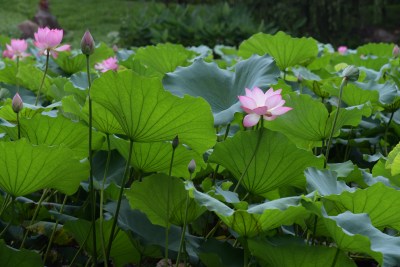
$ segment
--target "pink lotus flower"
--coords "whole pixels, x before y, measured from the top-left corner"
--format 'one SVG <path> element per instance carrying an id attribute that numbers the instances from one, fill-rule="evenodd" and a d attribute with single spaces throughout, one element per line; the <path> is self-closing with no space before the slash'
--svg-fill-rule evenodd
<path id="1" fill-rule="evenodd" d="M 38 28 L 38 32 L 34 33 L 35 40 L 34 45 L 40 49 L 39 53 L 42 54 L 47 55 L 51 54 L 54 58 L 58 58 L 58 52 L 62 51 L 66 51 L 70 50 L 70 45 L 65 45 L 59 46 L 62 40 L 63 36 L 63 30 L 54 29 L 50 29 L 47 27 L 43 28 Z"/>
<path id="2" fill-rule="evenodd" d="M 342 55 L 346 54 L 347 50 L 348 50 L 347 46 L 339 46 L 338 49 L 338 53 Z"/>
<path id="3" fill-rule="evenodd" d="M 27 50 L 28 45 L 26 41 L 27 40 L 19 39 L 11 39 L 11 45 L 7 44 L 6 45 L 7 49 L 3 51 L 3 57 L 7 57 L 14 60 L 14 59 L 18 58 L 16 57 L 23 58 L 29 56 L 30 54 L 24 52 Z"/>
<path id="4" fill-rule="evenodd" d="M 117 58 L 115 57 L 111 57 L 105 60 L 100 63 L 97 63 L 94 68 L 102 72 L 106 72 L 107 71 L 112 70 L 116 71 L 118 69 Z"/>
<path id="5" fill-rule="evenodd" d="M 292 108 L 282 106 L 285 104 L 285 100 L 283 100 L 281 94 L 282 88 L 275 91 L 271 88 L 265 93 L 258 87 L 254 87 L 252 91 L 246 88 L 246 96 L 238 96 L 239 100 L 242 104 L 241 107 L 248 115 L 245 116 L 243 123 L 245 127 L 251 127 L 257 124 L 261 117 L 262 116 L 264 120 L 268 120 L 269 121 L 273 120 L 278 116 L 283 114 L 293 109 Z"/>

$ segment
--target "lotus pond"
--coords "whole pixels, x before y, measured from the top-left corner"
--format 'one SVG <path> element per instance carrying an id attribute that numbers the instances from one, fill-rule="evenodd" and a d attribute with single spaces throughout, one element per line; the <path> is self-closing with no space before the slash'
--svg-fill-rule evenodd
<path id="1" fill-rule="evenodd" d="M 238 48 L 219 45 L 215 47 L 185 47 L 169 43 L 130 49 L 111 48 L 85 33 L 81 48 L 62 44 L 62 33 L 40 28 L 34 40 L 18 41 L 2 36 L 0 40 L 3 56 L 0 62 L 0 266 L 253 266 L 400 266 L 400 137 L 400 69 L 399 48 L 393 44 L 370 43 L 351 50 L 341 47 L 339 51 L 328 44 L 322 44 L 311 38 L 294 38 L 282 32 L 272 35 L 259 33 L 242 42 Z"/>

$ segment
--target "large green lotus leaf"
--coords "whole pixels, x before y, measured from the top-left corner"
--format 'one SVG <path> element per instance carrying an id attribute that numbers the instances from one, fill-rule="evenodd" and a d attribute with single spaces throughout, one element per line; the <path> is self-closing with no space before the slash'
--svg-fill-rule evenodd
<path id="1" fill-rule="evenodd" d="M 338 213 L 340 213 L 348 210 L 354 213 L 367 213 L 371 219 L 373 225 L 378 228 L 391 227 L 400 230 L 400 205 L 392 205 L 400 199 L 400 191 L 386 186 L 381 183 L 376 183 L 365 189 L 359 189 L 353 192 L 344 192 L 339 195 L 332 195 L 326 196 L 323 198 L 334 202 L 335 207 Z"/>
<path id="2" fill-rule="evenodd" d="M 167 174 L 169 173 L 170 164 L 172 155 L 172 146 L 170 142 L 155 142 L 151 143 L 134 143 L 131 160 L 131 165 L 137 170 L 143 173 L 156 172 L 161 172 Z M 189 162 L 193 159 L 195 160 L 197 166 L 202 167 L 206 167 L 202 157 L 192 150 L 189 150 L 180 144 L 175 151 L 173 162 L 172 171 L 172 176 L 188 178 L 189 177 L 188 166 Z M 129 149 L 129 141 L 116 137 L 112 137 L 111 142 L 125 159 L 128 159 Z"/>
<path id="3" fill-rule="evenodd" d="M 44 144 L 50 146 L 56 146 L 63 145 L 73 150 L 78 158 L 82 158 L 87 157 L 88 151 L 88 128 L 83 124 L 74 122 L 62 116 L 52 117 L 45 115 L 38 114 L 29 120 L 23 117 L 20 120 L 20 125 L 21 137 L 25 137 L 32 144 Z M 101 148 L 104 139 L 98 132 L 93 134 L 92 146 L 94 150 Z M 4 126 L 0 126 L 14 141 L 18 138 L 16 126 L 8 127 Z"/>
<path id="4" fill-rule="evenodd" d="M 195 53 L 186 49 L 181 45 L 175 44 L 168 44 L 158 44 L 155 46 L 150 46 L 139 48 L 136 53 L 135 59 L 140 61 L 142 64 L 155 70 L 159 73 L 160 76 L 164 76 L 165 73 L 174 71 L 178 66 L 187 66 L 189 63 L 189 59 L 195 55 Z"/>
<path id="5" fill-rule="evenodd" d="M 382 84 L 375 82 L 377 81 L 372 81 L 364 82 L 355 82 L 354 84 L 363 89 L 366 90 L 378 91 L 379 95 L 379 101 L 383 104 L 390 104 L 395 100 L 398 95 L 397 86 L 393 83 L 388 81 Z"/>
<path id="6" fill-rule="evenodd" d="M 150 221 L 154 224 L 166 227 L 167 222 L 177 225 L 183 225 L 185 218 L 187 192 L 184 184 L 180 179 L 163 174 L 155 174 L 144 178 L 142 182 L 136 181 L 132 184 L 131 188 L 127 190 L 125 194 L 129 201 L 130 206 L 134 209 L 137 209 L 146 214 Z M 204 208 L 199 206 L 193 199 L 189 199 L 189 204 L 187 216 L 187 222 L 192 222 L 206 210 Z"/>
<path id="7" fill-rule="evenodd" d="M 92 125 L 98 130 L 107 134 L 122 134 L 123 132 L 121 125 L 119 123 L 113 114 L 107 109 L 101 105 L 96 102 L 92 102 Z M 88 102 L 86 102 L 82 110 L 85 115 L 85 120 L 88 124 L 89 120 L 89 106 Z"/>
<path id="8" fill-rule="evenodd" d="M 365 90 L 354 85 L 349 83 L 344 89 L 343 92 L 342 100 L 349 106 L 355 106 L 367 103 L 367 102 L 371 102 L 371 104 L 376 105 L 379 103 L 379 92 L 374 90 Z"/>
<path id="9" fill-rule="evenodd" d="M 279 70 L 271 57 L 267 55 L 263 56 L 254 56 L 246 60 L 242 61 L 235 66 L 235 72 L 221 69 L 214 63 L 207 63 L 200 59 L 196 60 L 191 66 L 183 68 L 178 68 L 175 72 L 167 74 L 163 80 L 164 87 L 175 95 L 182 96 L 186 94 L 194 96 L 199 96 L 205 99 L 211 106 L 214 117 L 214 125 L 226 124 L 232 121 L 235 112 L 241 112 L 240 103 L 237 96 L 245 94 L 245 88 L 251 89 L 256 86 L 265 89 L 269 88 L 271 85 L 277 83 L 277 78 L 280 74 Z"/>
<path id="10" fill-rule="evenodd" d="M 269 230 L 285 225 L 292 225 L 293 223 L 301 221 L 308 217 L 310 213 L 302 206 L 300 204 L 301 197 L 296 197 L 284 198 L 276 200 L 253 206 L 246 210 L 234 210 L 215 198 L 207 194 L 197 191 L 192 182 L 188 182 L 186 188 L 200 205 L 205 207 L 209 210 L 215 212 L 217 215 L 224 223 L 241 236 L 246 237 L 254 237 Z"/>
<path id="11" fill-rule="evenodd" d="M 274 57 L 279 68 L 284 71 L 288 67 L 306 63 L 318 56 L 318 49 L 317 42 L 311 38 L 294 38 L 282 32 L 279 32 L 274 35 L 258 33 L 241 43 L 238 54 L 243 57 L 247 58 L 254 54 L 263 55 L 268 54 Z"/>
<path id="12" fill-rule="evenodd" d="M 71 52 L 67 52 L 59 53 L 58 57 L 54 60 L 61 69 L 66 73 L 71 75 L 80 71 L 86 71 L 86 56 L 80 53 L 76 49 Z M 110 47 L 103 43 L 96 46 L 94 52 L 90 57 L 90 65 L 92 69 L 95 64 L 114 55 L 114 51 Z"/>
<path id="13" fill-rule="evenodd" d="M 12 60 L 5 59 L 4 64 L 3 64 L 1 69 L 0 70 L 0 82 L 8 84 L 13 84 L 13 85 L 17 84 L 17 79 L 16 77 L 17 73 L 17 69 L 16 62 Z"/>
<path id="14" fill-rule="evenodd" d="M 73 151 L 65 147 L 49 147 L 45 145 L 34 145 L 30 144 L 24 139 L 12 142 L 0 142 L 0 150 L 7 153 L 0 153 L 0 160 L 3 164 L 0 164 L 0 186 L 2 190 L 14 196 L 21 196 L 26 195 L 41 189 L 50 188 L 56 189 L 66 194 L 70 195 L 76 192 L 81 181 L 87 179 L 89 172 L 89 166 L 87 162 L 81 162 L 73 157 Z"/>
<path id="15" fill-rule="evenodd" d="M 141 62 L 139 60 L 135 60 L 133 57 L 135 56 L 133 54 L 132 56 L 128 58 L 129 59 L 125 61 L 120 64 L 130 69 L 141 76 L 152 77 L 160 77 L 165 75 L 163 73 L 162 75 L 154 69 L 145 65 Z"/>
<path id="16" fill-rule="evenodd" d="M 311 210 L 319 216 L 319 221 L 324 224 L 328 234 L 331 236 L 341 250 L 352 252 L 364 253 L 372 257 L 382 266 L 397 266 L 400 262 L 400 255 L 398 252 L 400 248 L 400 237 L 395 237 L 384 234 L 373 226 L 368 215 L 364 213 L 360 214 L 354 214 L 349 211 L 343 213 L 336 216 L 328 216 L 324 208 L 320 204 L 322 203 L 313 203 L 304 201 L 303 204 L 307 209 Z"/>
<path id="17" fill-rule="evenodd" d="M 307 148 L 308 143 L 310 147 L 317 142 L 328 139 L 332 128 L 336 110 L 329 114 L 325 106 L 321 103 L 307 95 L 299 95 L 291 94 L 286 97 L 286 104 L 284 105 L 294 108 L 291 111 L 279 117 L 273 121 L 267 122 L 267 127 L 273 130 L 281 132 L 287 136 L 295 143 L 300 146 Z M 339 135 L 341 127 L 345 125 L 357 126 L 360 123 L 362 116 L 370 116 L 371 109 L 366 105 L 361 105 L 359 106 L 349 107 L 340 109 L 335 129 L 334 137 Z"/>
<path id="18" fill-rule="evenodd" d="M 354 188 L 348 187 L 344 181 L 338 181 L 336 173 L 329 170 L 319 170 L 313 167 L 309 167 L 305 172 L 307 183 L 307 191 L 310 192 L 317 191 L 319 195 L 323 196 L 330 195 L 336 195 L 340 194 L 345 191 L 349 191 L 353 192 Z"/>
<path id="19" fill-rule="evenodd" d="M 233 137 L 217 144 L 212 155 L 210 156 L 209 161 L 220 164 L 230 171 L 237 180 L 242 179 L 241 185 L 245 187 L 248 192 L 261 196 L 275 189 L 286 186 L 296 186 L 301 187 L 305 185 L 304 170 L 310 166 L 318 166 L 322 167 L 323 162 L 322 158 L 318 158 L 309 152 L 298 148 L 292 143 L 282 134 L 268 130 L 264 129 L 256 131 L 239 132 Z"/>
<path id="20" fill-rule="evenodd" d="M 24 66 L 20 66 L 17 76 L 21 86 L 30 90 L 36 92 L 39 90 L 41 82 L 43 78 L 44 72 L 33 65 L 22 65 Z M 52 78 L 50 76 L 46 75 L 41 92 L 41 94 L 47 95 L 49 90 L 50 90 L 50 86 L 52 82 Z"/>
<path id="21" fill-rule="evenodd" d="M 400 187 L 400 173 L 395 175 L 392 175 L 390 167 L 388 170 L 385 166 L 387 162 L 387 161 L 382 158 L 374 165 L 374 166 L 371 173 L 372 173 L 373 177 L 383 176 L 384 177 L 388 178 L 393 185 Z"/>
<path id="22" fill-rule="evenodd" d="M 216 138 L 213 126 L 213 120 L 211 111 L 209 106 L 203 99 L 186 96 L 182 98 L 174 96 L 163 90 L 161 82 L 158 78 L 149 78 L 140 76 L 128 70 L 120 73 L 111 72 L 107 72 L 93 82 L 91 90 L 93 100 L 110 111 L 115 117 L 128 137 L 135 142 L 152 142 L 173 140 L 178 134 L 181 143 L 186 144 L 196 151 L 202 153 L 214 145 Z"/>
<path id="23" fill-rule="evenodd" d="M 382 43 L 368 43 L 368 44 L 361 46 L 357 48 L 357 53 L 364 56 L 368 55 L 372 55 L 380 57 L 392 57 L 392 53 L 394 46 L 394 44 Z"/>
<path id="24" fill-rule="evenodd" d="M 342 252 L 337 255 L 337 248 L 324 246 L 309 246 L 305 244 L 303 240 L 298 239 L 291 237 L 284 237 L 280 238 L 271 238 L 266 240 L 256 239 L 249 239 L 247 244 L 252 255 L 264 261 L 268 265 L 262 265 L 265 266 L 309 267 L 330 266 L 349 266 L 353 267 L 358 266 L 351 259 Z"/>
<path id="25" fill-rule="evenodd" d="M 24 117 L 25 118 L 31 118 L 40 113 L 50 111 L 55 108 L 59 107 L 61 105 L 60 101 L 46 107 L 36 106 L 25 103 L 23 104 L 24 106 L 22 110 L 21 110 L 19 114 L 20 118 Z M 16 113 L 13 111 L 12 106 L 12 101 L 11 99 L 7 99 L 0 108 L 0 118 L 1 118 L 10 122 L 16 122 L 17 118 L 16 117 Z"/>
<path id="26" fill-rule="evenodd" d="M 123 231 L 116 231 L 116 233 L 111 247 L 110 256 L 114 264 L 119 267 L 126 266 L 127 263 L 139 263 L 141 258 L 140 253 L 131 242 L 129 236 Z M 93 246 L 93 234 L 91 228 L 91 222 L 80 219 L 76 220 L 67 221 L 64 226 L 65 230 L 72 233 L 79 245 L 85 247 L 83 248 L 92 255 L 94 251 Z M 100 234 L 100 223 L 98 219 L 96 222 L 96 250 L 98 259 L 102 259 L 103 257 Z M 103 234 L 105 247 L 107 246 L 112 226 L 112 220 L 105 220 L 103 223 Z"/>
<path id="27" fill-rule="evenodd" d="M 18 250 L 10 247 L 5 244 L 4 240 L 0 240 L 0 252 L 1 266 L 6 267 L 40 267 L 44 265 L 39 254 L 31 250 L 24 250 L 26 249 Z"/>
<path id="28" fill-rule="evenodd" d="M 64 53 L 59 53 L 58 57 L 54 60 L 61 69 L 66 73 L 71 75 L 72 74 L 86 69 L 86 56 L 82 54 L 76 54 L 71 55 L 71 53 L 66 52 Z"/>
<path id="29" fill-rule="evenodd" d="M 391 170 L 391 174 L 393 175 L 397 175 L 400 174 L 400 143 L 398 144 L 397 144 L 395 148 L 389 153 L 387 161 L 385 165 L 386 168 Z"/>
<path id="30" fill-rule="evenodd" d="M 366 69 L 370 69 L 376 71 L 380 71 L 381 67 L 386 64 L 388 63 L 389 59 L 384 57 L 368 56 L 361 56 L 358 54 L 350 54 L 345 56 L 340 55 L 335 57 L 332 57 L 331 63 L 329 64 L 334 66 L 338 64 L 345 63 L 349 65 L 353 65 L 359 67 L 365 67 Z"/>
<path id="31" fill-rule="evenodd" d="M 123 131 L 120 125 L 111 112 L 96 102 L 92 102 L 92 123 L 93 127 L 102 132 L 108 134 L 123 134 Z M 89 106 L 87 100 L 82 108 L 74 95 L 63 97 L 62 102 L 62 110 L 66 113 L 72 114 L 79 118 L 87 123 L 89 122 Z"/>
<path id="32" fill-rule="evenodd" d="M 348 251 L 366 253 L 372 257 L 382 266 L 398 266 L 400 263 L 400 255 L 398 252 L 400 249 L 400 237 L 394 237 L 383 233 L 372 226 L 370 219 L 367 214 L 354 214 L 348 211 L 337 216 L 328 216 L 324 217 L 324 222 L 328 230 L 336 242 L 338 247 L 344 250 Z"/>

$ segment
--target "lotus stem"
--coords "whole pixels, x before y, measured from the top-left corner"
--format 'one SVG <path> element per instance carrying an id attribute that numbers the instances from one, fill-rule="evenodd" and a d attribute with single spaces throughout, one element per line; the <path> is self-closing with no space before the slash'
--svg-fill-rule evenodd
<path id="1" fill-rule="evenodd" d="M 47 258 L 54 238 L 55 232 L 56 234 L 57 227 L 59 223 L 59 220 L 57 219 L 51 235 L 49 241 L 46 251 L 44 255 L 44 259 L 43 262 L 46 263 Z M 60 209 L 60 214 L 62 214 L 68 197 L 69 196 L 65 195 L 63 201 L 62 205 Z"/>
<path id="2" fill-rule="evenodd" d="M 44 73 L 40 86 L 38 90 L 37 96 L 35 102 L 35 106 L 37 105 L 40 97 L 41 90 L 43 86 L 45 80 L 46 74 L 47 76 L 48 66 L 50 53 L 51 52 L 47 51 L 46 60 L 45 69 Z"/>
<path id="3" fill-rule="evenodd" d="M 348 79 L 345 75 L 343 78 L 340 86 L 338 103 L 337 108 L 332 127 L 328 140 L 326 148 L 326 151 L 324 164 L 324 168 L 326 168 L 328 159 L 329 159 L 330 145 L 331 147 L 332 139 L 334 134 L 337 121 L 340 109 L 341 102 L 342 98 L 343 88 L 346 86 Z"/>
<path id="4" fill-rule="evenodd" d="M 91 85 L 90 72 L 90 56 L 86 54 L 86 60 L 88 87 L 88 93 L 89 115 L 89 145 L 88 149 L 89 157 L 89 166 L 90 170 L 89 177 L 89 191 L 91 207 L 91 222 L 93 226 L 92 228 L 93 250 L 93 259 L 95 266 L 97 263 L 97 251 L 96 232 L 96 228 L 95 224 L 96 220 L 96 199 L 94 187 L 93 170 L 93 160 L 92 141 L 92 137 L 93 133 L 92 124 L 93 120 L 92 103 L 90 92 Z"/>
<path id="5" fill-rule="evenodd" d="M 91 228 L 88 232 L 86 237 L 84 241 L 81 246 L 80 246 L 78 250 L 71 261 L 72 262 L 68 265 L 71 266 L 75 266 L 74 264 L 77 257 L 83 249 L 86 243 L 89 238 L 91 230 Z M 91 227 L 92 229 L 92 224 Z M 91 258 L 90 256 L 89 259 Z"/>
<path id="6" fill-rule="evenodd" d="M 20 133 L 21 133 L 20 126 L 19 113 L 20 112 L 16 113 L 17 123 L 17 129 L 18 139 L 22 138 L 19 136 L 21 136 Z"/>
<path id="7" fill-rule="evenodd" d="M 213 173 L 213 182 L 214 186 L 216 182 L 216 177 L 218 173 L 219 167 L 221 165 L 217 164 L 215 169 Z M 226 127 L 224 136 L 223 141 L 225 141 L 229 133 L 230 129 L 230 122 Z"/>
<path id="8" fill-rule="evenodd" d="M 187 218 L 189 203 L 189 194 L 187 191 L 185 207 L 184 224 L 182 230 L 180 242 L 180 245 L 176 262 L 177 267 L 178 266 L 180 262 L 181 253 L 185 243 L 185 238 L 187 223 Z M 190 173 L 190 181 L 192 178 L 192 173 Z"/>
<path id="9" fill-rule="evenodd" d="M 9 201 L 11 197 L 7 192 L 6 195 L 3 201 L 0 212 L 0 217 L 1 217 L 4 211 L 8 206 L 11 202 Z"/>
<path id="10" fill-rule="evenodd" d="M 2 237 L 5 232 L 6 234 L 6 232 L 10 226 L 14 218 L 15 212 L 15 207 L 14 209 L 15 203 L 15 197 L 11 197 L 11 202 L 10 202 L 12 206 L 12 211 L 13 211 L 11 215 L 11 219 L 4 229 L 0 232 L 0 238 Z"/>
<path id="11" fill-rule="evenodd" d="M 106 136 L 108 152 L 107 153 L 107 157 L 105 169 L 100 194 L 100 210 L 99 208 L 100 214 L 99 222 L 100 232 L 100 240 L 104 259 L 108 258 L 107 257 L 103 229 L 103 223 L 104 217 L 103 219 L 104 194 L 104 187 L 106 180 L 109 168 L 111 157 L 111 151 L 110 138 L 108 133 Z M 108 266 L 108 261 L 106 260 L 105 259 L 104 263 L 106 267 Z"/>
<path id="12" fill-rule="evenodd" d="M 132 155 L 133 147 L 133 140 L 130 140 L 130 143 L 128 157 L 123 176 L 123 179 L 120 190 L 116 209 L 113 220 L 113 222 L 110 234 L 105 261 L 109 260 L 112 244 L 114 238 L 114 234 L 118 219 L 123 193 L 125 184 L 126 184 L 127 179 L 129 176 L 129 168 Z"/>
<path id="13" fill-rule="evenodd" d="M 237 184 L 236 185 L 233 191 L 234 192 L 236 192 L 238 189 L 244 177 L 247 172 L 250 165 L 254 159 L 259 147 L 264 130 L 264 126 L 263 125 L 264 121 L 265 120 L 261 119 L 260 128 L 261 128 L 258 137 L 255 149 L 254 148 L 254 152 L 251 158 L 244 171 L 240 177 Z"/>
<path id="14" fill-rule="evenodd" d="M 336 265 L 336 264 L 339 254 L 340 251 L 339 248 L 336 248 L 335 256 L 331 265 L 331 267 L 335 267 Z"/>
<path id="15" fill-rule="evenodd" d="M 179 140 L 177 136 L 176 136 L 172 143 L 172 149 L 173 147 L 172 154 L 169 169 L 169 177 L 167 189 L 167 214 L 166 219 L 165 238 L 165 263 L 168 264 L 168 258 L 169 240 L 169 229 L 170 225 L 169 222 L 170 202 L 170 183 L 172 176 L 172 174 L 173 162 L 176 148 L 178 145 Z"/>
<path id="16" fill-rule="evenodd" d="M 43 194 L 42 192 L 41 198 L 40 198 L 36 207 L 32 218 L 29 224 L 29 226 L 33 225 L 34 221 L 35 221 L 39 211 L 42 203 L 45 197 L 49 191 L 48 189 L 44 189 Z M 29 229 L 27 228 L 20 246 L 20 249 L 22 249 L 26 240 L 27 236 L 29 232 Z"/>

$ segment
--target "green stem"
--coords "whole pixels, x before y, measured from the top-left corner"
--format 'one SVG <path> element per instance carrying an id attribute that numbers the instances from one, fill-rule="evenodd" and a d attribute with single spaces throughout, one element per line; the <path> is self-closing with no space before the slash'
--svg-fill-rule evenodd
<path id="1" fill-rule="evenodd" d="M 28 227 L 32 225 L 33 225 L 34 221 L 35 221 L 39 211 L 42 203 L 49 190 L 47 189 L 45 189 L 42 194 L 40 199 L 39 200 L 34 212 L 33 216 Z M 26 240 L 27 236 L 29 232 L 29 229 L 27 228 L 20 246 L 20 249 L 22 249 Z"/>
<path id="2" fill-rule="evenodd" d="M 184 224 L 182 230 L 181 236 L 179 249 L 177 258 L 176 263 L 177 267 L 179 265 L 180 261 L 181 254 L 183 247 L 183 246 L 185 242 L 185 238 L 187 223 L 187 218 L 189 203 L 189 193 L 187 193 L 186 196 L 185 213 Z M 190 174 L 190 181 L 192 178 L 192 174 Z"/>
<path id="3" fill-rule="evenodd" d="M 176 147 L 173 147 L 171 159 L 169 169 L 169 176 L 167 192 L 167 210 L 165 234 L 165 261 L 166 265 L 168 262 L 168 258 L 169 240 L 169 230 L 170 226 L 169 222 L 170 202 L 170 185 L 172 170 L 173 163 L 175 152 Z"/>
<path id="4" fill-rule="evenodd" d="M 92 228 L 93 254 L 93 260 L 95 265 L 97 265 L 97 251 L 96 232 L 96 228 L 95 224 L 96 220 L 96 199 L 94 186 L 93 169 L 93 162 L 92 139 L 93 133 L 92 124 L 93 120 L 92 103 L 90 92 L 91 85 L 90 72 L 90 59 L 89 55 L 86 55 L 87 78 L 88 82 L 88 93 L 89 115 L 89 147 L 88 147 L 90 171 L 89 178 L 89 191 L 91 207 L 91 222 L 93 226 Z"/>
<path id="5" fill-rule="evenodd" d="M 0 217 L 1 217 L 3 213 L 11 202 L 9 201 L 11 197 L 9 194 L 6 194 L 6 195 L 3 201 L 0 211 Z"/>
<path id="6" fill-rule="evenodd" d="M 339 113 L 342 97 L 343 89 L 344 87 L 347 83 L 347 77 L 344 77 L 341 83 L 340 87 L 338 103 L 337 110 L 334 119 L 332 127 L 327 144 L 326 151 L 324 166 L 324 168 L 326 168 L 328 159 L 329 157 L 330 148 L 335 130 L 336 125 Z"/>
<path id="7" fill-rule="evenodd" d="M 206 240 L 212 236 L 216 231 L 218 229 L 222 222 L 220 219 L 215 226 L 211 229 L 209 233 L 205 236 L 205 240 Z"/>
<path id="8" fill-rule="evenodd" d="M 213 183 L 215 186 L 216 178 L 216 177 L 218 173 L 219 167 L 221 165 L 217 164 L 213 174 Z M 230 122 L 226 127 L 225 133 L 224 136 L 223 141 L 225 141 L 229 133 L 230 129 Z"/>
<path id="9" fill-rule="evenodd" d="M 385 156 L 389 155 L 388 154 L 387 138 L 387 136 L 390 124 L 393 118 L 394 114 L 394 112 L 392 112 L 389 120 L 387 124 L 386 124 L 384 136 L 384 142 L 385 142 L 384 144 Z"/>
<path id="10" fill-rule="evenodd" d="M 55 235 L 59 222 L 59 220 L 57 219 L 48 243 L 46 251 L 44 255 L 44 261 L 42 262 L 46 263 L 47 258 Z M 65 195 L 64 198 L 62 205 L 59 212 L 62 214 L 67 200 L 68 195 Z"/>
<path id="11" fill-rule="evenodd" d="M 114 238 L 114 234 L 118 219 L 123 193 L 125 184 L 126 184 L 127 179 L 129 176 L 129 168 L 132 155 L 133 145 L 133 140 L 130 140 L 130 145 L 128 155 L 128 157 L 124 172 L 123 179 L 120 190 L 116 209 L 113 220 L 113 222 L 110 234 L 105 261 L 108 261 L 110 255 L 112 244 Z"/>
<path id="12" fill-rule="evenodd" d="M 2 237 L 5 232 L 6 234 L 6 232 L 12 223 L 13 219 L 14 221 L 15 211 L 15 199 L 13 196 L 11 199 L 12 211 L 11 218 L 9 222 L 6 226 L 0 233 L 0 238 Z"/>
<path id="13" fill-rule="evenodd" d="M 104 260 L 107 256 L 105 244 L 103 229 L 103 225 L 104 217 L 103 219 L 104 194 L 104 188 L 110 163 L 111 157 L 111 151 L 110 138 L 108 133 L 106 136 L 108 150 L 106 164 L 100 194 L 100 216 L 99 220 L 100 234 L 100 239 Z M 108 261 L 104 261 L 105 266 L 107 267 L 108 265 Z"/>
<path id="14" fill-rule="evenodd" d="M 83 249 L 86 243 L 89 238 L 91 230 L 92 229 L 90 229 L 87 234 L 85 239 L 82 244 L 79 248 L 78 250 L 71 261 L 72 262 L 68 265 L 71 266 L 76 266 L 74 265 L 75 261 L 80 253 Z M 92 228 L 92 225 L 91 226 Z M 90 257 L 89 258 L 90 260 Z"/>
<path id="15" fill-rule="evenodd" d="M 48 66 L 50 53 L 51 52 L 47 51 L 46 60 L 45 70 L 44 73 L 40 86 L 38 90 L 37 96 L 35 102 L 35 106 L 37 105 L 40 97 L 41 90 L 43 86 L 45 80 L 46 74 L 47 76 Z"/>
<path id="16" fill-rule="evenodd" d="M 250 165 L 254 159 L 258 150 L 260 142 L 261 142 L 262 137 L 264 130 L 263 121 L 265 120 L 261 119 L 261 126 L 260 133 L 259 133 L 255 149 L 254 148 L 254 152 L 248 164 L 247 164 L 245 169 L 238 181 L 238 182 L 235 187 L 233 191 L 234 192 L 236 192 L 238 189 L 242 181 L 250 166 Z"/>
<path id="17" fill-rule="evenodd" d="M 314 244 L 315 246 L 316 236 L 316 229 L 318 220 L 318 216 L 316 214 L 314 218 L 313 232 L 312 241 L 311 240 L 313 246 Z"/>
<path id="18" fill-rule="evenodd" d="M 339 255 L 339 250 L 340 252 L 339 248 L 336 248 L 335 256 L 331 265 L 331 267 L 335 267 L 336 265 L 337 260 Z"/>
<path id="19" fill-rule="evenodd" d="M 20 131 L 21 133 L 20 128 L 20 122 L 19 117 L 19 113 L 20 112 L 16 113 L 17 119 L 17 125 L 18 139 L 20 139 Z"/>

